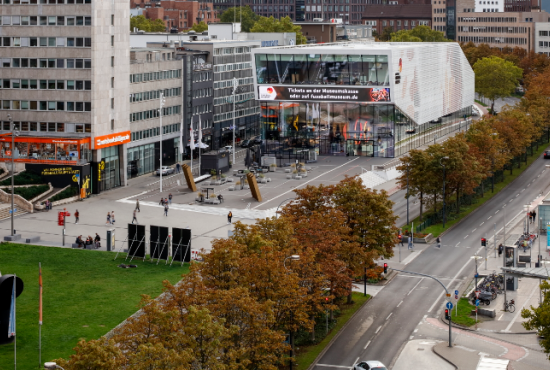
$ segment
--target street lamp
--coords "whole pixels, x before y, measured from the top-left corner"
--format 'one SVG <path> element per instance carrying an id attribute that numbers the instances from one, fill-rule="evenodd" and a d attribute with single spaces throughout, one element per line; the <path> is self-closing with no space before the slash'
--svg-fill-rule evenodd
<path id="1" fill-rule="evenodd" d="M 293 333 L 292 328 L 289 333 L 289 337 L 290 351 L 289 353 L 290 357 L 290 361 L 289 366 L 290 370 L 292 370 L 293 366 L 292 362 L 293 352 Z M 290 259 L 292 261 L 296 261 L 300 260 L 300 256 L 298 255 L 290 255 L 284 259 L 283 264 L 284 267 L 288 272 L 288 268 L 286 266 L 286 260 Z M 293 320 L 293 313 L 292 311 L 290 312 L 291 318 L 291 323 Z"/>
<path id="2" fill-rule="evenodd" d="M 60 366 L 58 365 L 54 362 L 48 362 L 44 363 L 44 369 L 60 369 L 65 370 Z"/>
<path id="3" fill-rule="evenodd" d="M 410 170 L 408 166 L 407 165 L 406 172 L 406 177 L 407 191 L 406 195 L 407 213 L 407 225 L 409 225 L 409 174 Z"/>
<path id="4" fill-rule="evenodd" d="M 278 205 L 278 206 L 275 213 L 276 214 L 276 218 L 278 218 L 280 213 L 279 212 L 279 208 L 286 202 L 290 200 L 294 200 L 296 198 L 288 198 L 284 200 Z"/>
<path id="5" fill-rule="evenodd" d="M 19 131 L 16 127 L 10 114 L 8 114 L 8 120 L 10 121 L 11 139 L 11 173 L 12 171 L 11 180 L 11 236 L 15 236 L 14 223 L 14 179 L 15 173 L 14 160 L 15 156 L 14 143 L 14 138 L 19 135 Z"/>
<path id="6" fill-rule="evenodd" d="M 160 123 L 160 166 L 159 170 L 160 176 L 160 192 L 162 193 L 163 189 L 162 182 L 162 158 L 163 154 L 162 149 L 162 134 L 163 128 L 162 124 L 163 108 L 164 104 L 165 106 L 165 101 L 164 94 L 160 93 L 159 111 Z"/>
<path id="7" fill-rule="evenodd" d="M 447 156 L 443 156 L 445 157 L 440 158 L 439 162 L 440 164 L 443 168 L 443 230 L 445 227 L 445 218 L 446 214 L 445 209 L 445 175 L 446 167 L 443 163 L 442 160 L 445 159 L 449 159 L 449 157 Z"/>
<path id="8" fill-rule="evenodd" d="M 529 233 L 529 225 L 528 218 L 530 205 L 528 204 L 523 206 L 523 211 L 525 212 L 524 227 L 524 235 L 528 235 Z"/>

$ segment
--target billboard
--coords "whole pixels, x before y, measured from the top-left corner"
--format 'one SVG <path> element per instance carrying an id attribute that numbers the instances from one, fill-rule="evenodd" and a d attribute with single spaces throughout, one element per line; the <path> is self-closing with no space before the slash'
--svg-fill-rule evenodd
<path id="1" fill-rule="evenodd" d="M 390 88 L 373 88 L 349 86 L 335 86 L 331 85 L 311 86 L 280 86 L 262 85 L 258 87 L 258 100 L 265 101 L 298 101 L 331 102 L 390 102 Z"/>

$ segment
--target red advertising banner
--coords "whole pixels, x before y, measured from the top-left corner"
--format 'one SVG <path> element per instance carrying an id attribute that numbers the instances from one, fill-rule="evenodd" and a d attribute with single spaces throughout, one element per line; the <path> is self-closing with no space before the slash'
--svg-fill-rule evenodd
<path id="1" fill-rule="evenodd" d="M 59 212 L 58 213 L 58 226 L 64 226 L 64 213 L 66 212 L 61 211 Z"/>
<path id="2" fill-rule="evenodd" d="M 329 102 L 390 102 L 390 88 L 371 88 L 351 86 L 337 86 L 331 85 L 309 86 L 298 86 L 294 87 L 286 86 L 277 86 L 263 85 L 258 87 L 258 99 L 264 101 L 275 101 L 279 100 L 290 101 Z"/>

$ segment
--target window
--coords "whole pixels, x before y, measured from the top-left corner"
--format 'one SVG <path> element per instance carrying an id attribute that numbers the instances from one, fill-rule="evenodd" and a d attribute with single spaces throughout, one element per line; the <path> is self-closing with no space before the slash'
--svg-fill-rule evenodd
<path id="1" fill-rule="evenodd" d="M 114 121 L 115 123 L 114 119 L 111 119 L 111 130 L 114 131 L 114 125 L 115 127 Z"/>
<path id="2" fill-rule="evenodd" d="M 111 98 L 111 109 L 114 109 L 114 98 Z"/>
<path id="3" fill-rule="evenodd" d="M 114 37 L 112 34 L 111 39 L 111 46 L 114 47 Z"/>
<path id="4" fill-rule="evenodd" d="M 111 25 L 114 26 L 114 22 L 115 18 L 113 13 L 111 16 Z"/>
<path id="5" fill-rule="evenodd" d="M 111 55 L 111 66 L 114 67 L 114 60 L 115 60 L 113 55 L 112 57 Z"/>
<path id="6" fill-rule="evenodd" d="M 111 88 L 114 88 L 114 77 L 112 77 L 111 80 Z"/>

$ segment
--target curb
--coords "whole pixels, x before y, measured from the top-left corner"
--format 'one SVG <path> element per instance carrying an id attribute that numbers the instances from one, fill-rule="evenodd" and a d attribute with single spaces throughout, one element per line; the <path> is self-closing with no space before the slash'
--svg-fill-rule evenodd
<path id="1" fill-rule="evenodd" d="M 444 357 L 435 350 L 435 348 L 437 345 L 437 344 L 433 346 L 432 347 L 432 352 L 455 368 L 457 370 L 459 369 L 458 366 L 457 366 L 445 357 Z"/>
<path id="2" fill-rule="evenodd" d="M 359 314 L 367 304 L 374 297 L 370 296 L 368 300 L 364 302 L 362 306 L 356 311 L 340 329 L 337 334 L 333 337 L 325 347 L 308 367 L 307 370 L 312 370 L 316 365 L 321 358 L 328 350 L 344 331 L 347 327 L 352 321 L 355 317 L 355 316 Z"/>
<path id="3" fill-rule="evenodd" d="M 498 334 L 512 334 L 516 335 L 531 334 L 537 334 L 537 332 L 513 332 L 491 331 L 486 331 L 482 329 L 481 328 L 482 331 L 469 328 L 453 322 L 452 321 L 451 326 L 452 327 L 463 330 L 476 333 L 484 336 L 488 336 L 481 333 L 486 333 L 488 332 Z M 441 314 L 438 319 L 443 323 L 448 326 L 448 321 L 444 319 L 443 318 Z M 517 344 L 510 342 L 509 343 L 517 345 Z"/>

